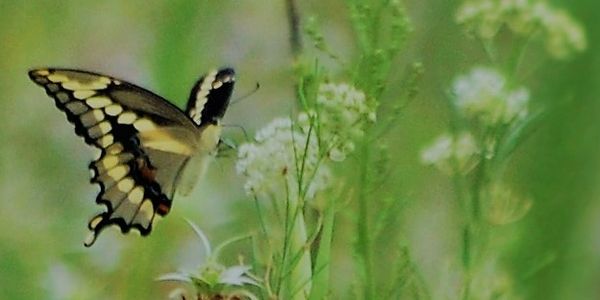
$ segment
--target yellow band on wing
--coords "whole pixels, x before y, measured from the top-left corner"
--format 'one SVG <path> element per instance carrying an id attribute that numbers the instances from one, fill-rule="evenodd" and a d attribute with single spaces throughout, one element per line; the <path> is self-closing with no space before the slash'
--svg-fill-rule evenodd
<path id="1" fill-rule="evenodd" d="M 143 131 L 139 133 L 140 137 L 143 147 L 145 147 L 160 151 L 172 153 L 189 156 L 193 154 L 193 150 L 191 146 L 183 142 L 173 138 L 171 134 L 165 130 L 160 129 L 151 130 Z"/>

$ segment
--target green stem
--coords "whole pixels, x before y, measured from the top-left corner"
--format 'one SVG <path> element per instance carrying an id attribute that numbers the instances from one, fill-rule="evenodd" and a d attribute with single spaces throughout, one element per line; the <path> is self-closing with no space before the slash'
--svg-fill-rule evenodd
<path id="1" fill-rule="evenodd" d="M 279 272 L 279 278 L 277 286 L 278 295 L 279 294 L 289 288 L 289 286 L 286 282 L 285 273 L 286 275 L 288 270 L 287 265 L 287 255 L 289 251 L 290 227 L 291 229 L 290 222 L 290 195 L 289 186 L 286 179 L 285 181 L 286 193 L 284 223 L 283 243 L 282 247 L 281 260 L 280 265 L 281 269 Z"/>
<path id="2" fill-rule="evenodd" d="M 284 250 L 283 275 L 283 285 L 280 291 L 281 299 L 305 300 L 310 292 L 312 272 L 311 267 L 311 260 L 309 250 L 306 246 L 307 240 L 306 224 L 302 213 L 295 213 L 289 227 L 290 231 L 286 233 Z M 289 204 L 289 209 L 287 213 L 295 212 L 301 210 L 301 206 L 300 199 L 293 194 L 288 200 Z M 291 270 L 288 277 L 287 270 Z"/>
<path id="3" fill-rule="evenodd" d="M 315 269 L 313 281 L 313 286 L 309 300 L 315 300 L 326 299 L 329 289 L 330 264 L 331 256 L 331 246 L 335 215 L 335 202 L 332 197 L 329 204 L 324 213 L 325 214 L 323 228 L 322 226 L 321 236 L 318 248 L 315 265 Z"/>
<path id="4" fill-rule="evenodd" d="M 462 295 L 463 300 L 469 299 L 470 292 L 471 278 L 472 236 L 471 221 L 472 219 L 470 197 L 465 187 L 466 183 L 464 177 L 458 173 L 453 174 L 453 183 L 457 199 L 461 210 L 465 218 L 461 233 L 462 237 L 462 243 L 461 260 L 463 267 L 464 275 L 464 279 Z M 453 169 L 458 170 L 456 162 Z"/>
<path id="5" fill-rule="evenodd" d="M 470 298 L 470 291 L 472 275 L 471 264 L 471 259 L 472 235 L 471 231 L 470 224 L 466 223 L 463 228 L 463 244 L 462 259 L 464 271 L 463 295 L 462 299 L 466 300 Z"/>
<path id="6" fill-rule="evenodd" d="M 509 62 L 507 64 L 509 67 L 507 74 L 510 78 L 510 79 L 514 81 L 520 65 L 523 60 L 526 53 L 534 32 L 523 38 L 518 39 L 515 44 L 519 46 L 513 48 Z"/>
<path id="7" fill-rule="evenodd" d="M 371 249 L 369 234 L 369 203 L 368 195 L 369 183 L 368 181 L 369 165 L 371 158 L 370 149 L 368 139 L 365 138 L 361 143 L 362 149 L 362 158 L 360 162 L 360 175 L 358 207 L 358 214 L 357 227 L 358 241 L 357 248 L 360 259 L 362 275 L 364 299 L 373 299 L 373 276 L 371 260 Z"/>
<path id="8" fill-rule="evenodd" d="M 478 38 L 481 44 L 483 49 L 486 54 L 492 65 L 496 65 L 498 61 L 496 49 L 493 47 L 493 43 L 481 38 Z"/>
<path id="9" fill-rule="evenodd" d="M 471 220 L 474 225 L 478 225 L 480 221 L 481 217 L 481 191 L 484 184 L 485 180 L 486 159 L 485 154 L 481 154 L 479 165 L 476 172 L 475 177 L 475 181 L 472 188 L 471 215 Z"/>
<path id="10" fill-rule="evenodd" d="M 479 164 L 474 175 L 474 180 L 470 188 L 470 200 L 464 210 L 467 221 L 463 228 L 463 249 L 462 258 L 465 275 L 464 276 L 463 295 L 462 299 L 466 300 L 470 299 L 470 295 L 473 272 L 473 267 L 476 262 L 476 250 L 482 246 L 481 235 L 482 224 L 481 207 L 481 193 L 486 181 L 486 171 L 487 167 L 486 158 L 486 151 L 484 150 L 480 155 L 479 160 Z"/>

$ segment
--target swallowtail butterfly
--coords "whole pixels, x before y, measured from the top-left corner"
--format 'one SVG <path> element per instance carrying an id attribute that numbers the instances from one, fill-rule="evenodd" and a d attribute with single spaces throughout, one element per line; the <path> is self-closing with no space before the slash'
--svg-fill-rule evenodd
<path id="1" fill-rule="evenodd" d="M 74 124 L 76 134 L 83 137 L 86 143 L 100 149 L 100 157 L 89 164 L 92 174 L 91 182 L 99 184 L 100 190 L 95 202 L 106 206 L 106 210 L 92 218 L 88 225 L 91 233 L 84 244 L 87 248 L 94 243 L 102 230 L 111 225 L 117 225 L 124 234 L 135 228 L 144 236 L 149 234 L 156 216 L 166 216 L 170 211 L 175 190 L 182 194 L 188 194 L 199 176 L 205 171 L 210 157 L 216 153 L 221 131 L 220 122 L 227 109 L 234 86 L 235 76 L 233 69 L 225 68 L 210 72 L 201 78 L 192 89 L 185 112 L 156 94 L 127 82 L 103 75 L 85 71 L 51 68 L 31 70 L 28 75 L 34 82 L 43 87 L 48 95 L 54 98 L 56 106 L 67 115 L 67 119 Z"/>

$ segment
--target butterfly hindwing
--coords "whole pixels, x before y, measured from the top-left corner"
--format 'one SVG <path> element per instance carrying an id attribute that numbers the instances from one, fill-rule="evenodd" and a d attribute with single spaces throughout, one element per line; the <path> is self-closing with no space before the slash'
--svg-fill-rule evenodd
<path id="1" fill-rule="evenodd" d="M 29 74 L 33 81 L 45 88 L 48 95 L 55 99 L 56 106 L 66 113 L 68 120 L 75 125 L 75 132 L 89 144 L 98 147 L 101 151 L 100 157 L 89 165 L 93 172 L 92 182 L 99 184 L 101 190 L 95 202 L 106 205 L 107 210 L 90 220 L 88 228 L 93 232 L 85 246 L 90 246 L 104 228 L 110 225 L 117 225 L 123 233 L 129 232 L 132 227 L 144 235 L 150 234 L 155 215 L 164 216 L 169 212 L 177 178 L 188 159 L 196 150 L 199 130 L 195 123 L 180 110 L 159 96 L 131 84 L 99 74 L 72 70 L 54 69 L 32 70 Z"/>

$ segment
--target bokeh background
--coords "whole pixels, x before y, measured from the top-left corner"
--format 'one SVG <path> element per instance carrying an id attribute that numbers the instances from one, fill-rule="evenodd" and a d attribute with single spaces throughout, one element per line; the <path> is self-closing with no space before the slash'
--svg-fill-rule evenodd
<path id="1" fill-rule="evenodd" d="M 4 1 L 0 2 L 0 159 L 0 299 L 164 299 L 173 286 L 153 281 L 158 275 L 198 264 L 201 257 L 200 246 L 183 218 L 191 219 L 203 229 L 214 243 L 255 231 L 257 223 L 253 203 L 243 195 L 243 182 L 234 172 L 234 154 L 219 159 L 191 197 L 176 197 L 172 213 L 158 224 L 150 237 L 123 236 L 116 230 L 107 230 L 90 250 L 83 247 L 87 222 L 100 208 L 93 203 L 98 189 L 88 183 L 87 165 L 94 156 L 42 90 L 27 79 L 28 69 L 47 66 L 76 68 L 108 74 L 146 87 L 183 107 L 193 83 L 209 68 L 226 65 L 235 67 L 238 75 L 236 96 L 252 91 L 258 81 L 262 88 L 229 109 L 224 123 L 242 127 L 251 134 L 276 116 L 289 115 L 294 107 L 293 89 L 294 77 L 284 1 Z M 519 223 L 504 230 L 513 237 L 506 260 L 517 280 L 516 287 L 525 299 L 600 299 L 600 95 L 599 2 L 566 0 L 550 2 L 565 9 L 584 25 L 588 38 L 588 51 L 565 62 L 530 60 L 531 75 L 525 78 L 535 106 L 552 108 L 533 135 L 518 150 L 508 171 L 509 183 L 535 200 L 532 211 Z M 417 99 L 411 103 L 385 141 L 393 151 L 395 192 L 406 204 L 399 218 L 401 226 L 390 231 L 390 236 L 402 235 L 409 241 L 419 267 L 435 297 L 443 300 L 445 283 L 439 269 L 446 264 L 445 253 L 457 248 L 456 205 L 447 199 L 452 187 L 447 178 L 419 164 L 419 151 L 448 126 L 447 90 L 454 76 L 486 60 L 477 42 L 466 37 L 454 21 L 453 14 L 460 1 L 404 0 L 415 29 L 396 62 L 399 72 L 408 64 L 421 61 L 426 69 Z M 348 15 L 343 1 L 309 1 L 301 1 L 301 16 L 317 16 L 326 39 L 342 57 L 350 57 L 354 50 Z M 334 237 L 334 290 L 349 289 L 352 255 L 346 250 L 351 237 Z M 233 248 L 229 256 L 234 261 L 239 252 L 251 258 L 251 246 L 242 244 Z M 234 126 L 225 130 L 225 136 L 242 143 L 244 135 Z M 543 55 L 543 48 L 530 53 L 532 58 Z M 387 98 L 397 85 L 391 82 Z M 332 65 L 332 74 L 340 66 Z"/>

